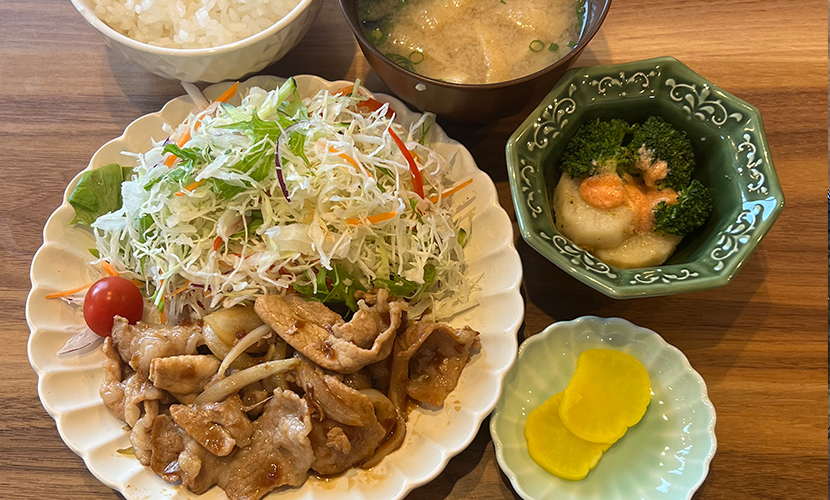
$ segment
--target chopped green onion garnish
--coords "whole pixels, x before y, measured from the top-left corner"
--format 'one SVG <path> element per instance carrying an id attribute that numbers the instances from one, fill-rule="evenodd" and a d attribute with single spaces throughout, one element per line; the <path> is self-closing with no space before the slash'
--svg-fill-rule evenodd
<path id="1" fill-rule="evenodd" d="M 386 53 L 385 56 L 392 61 L 392 62 L 405 69 L 412 72 L 417 73 L 412 62 L 409 58 L 395 53 Z"/>
<path id="2" fill-rule="evenodd" d="M 569 41 L 567 45 L 572 48 L 576 47 L 577 46 L 577 42 L 573 41 Z"/>
<path id="3" fill-rule="evenodd" d="M 422 62 L 424 60 L 424 56 L 423 52 L 419 51 L 412 51 L 409 56 L 409 60 L 414 64 L 418 64 Z"/>
<path id="4" fill-rule="evenodd" d="M 558 44 L 554 43 L 551 43 L 549 47 L 549 51 L 554 52 L 558 51 L 559 49 L 559 48 Z"/>
<path id="5" fill-rule="evenodd" d="M 383 32 L 378 28 L 377 28 L 367 33 L 367 38 L 372 45 L 377 46 L 381 45 L 384 40 L 385 42 L 385 37 Z"/>
<path id="6" fill-rule="evenodd" d="M 539 52 L 544 49 L 545 45 L 543 41 L 537 39 L 532 41 L 529 46 L 530 50 L 534 52 Z"/>

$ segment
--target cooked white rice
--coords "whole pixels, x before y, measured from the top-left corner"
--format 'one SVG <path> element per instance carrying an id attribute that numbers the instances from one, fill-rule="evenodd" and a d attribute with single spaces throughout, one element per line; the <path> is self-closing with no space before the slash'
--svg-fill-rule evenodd
<path id="1" fill-rule="evenodd" d="M 285 17 L 301 0 L 92 0 L 95 14 L 113 29 L 133 39 L 152 45 L 175 48 L 207 48 L 220 46 L 249 37 L 266 29 Z"/>

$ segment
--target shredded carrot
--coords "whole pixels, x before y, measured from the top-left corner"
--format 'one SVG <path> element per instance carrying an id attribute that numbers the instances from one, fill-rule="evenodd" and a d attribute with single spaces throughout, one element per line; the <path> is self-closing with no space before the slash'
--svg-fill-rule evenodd
<path id="1" fill-rule="evenodd" d="M 68 290 L 46 294 L 45 297 L 47 299 L 52 299 L 64 297 L 72 295 L 84 290 L 92 286 L 95 282 L 91 282 L 84 285 L 79 286 Z"/>
<path id="2" fill-rule="evenodd" d="M 112 266 L 109 262 L 103 261 L 102 260 L 101 265 L 105 272 L 106 272 L 111 276 L 120 276 L 120 275 L 117 271 L 114 266 Z"/>
<path id="3" fill-rule="evenodd" d="M 161 313 L 161 322 L 162 324 L 166 324 L 166 314 L 164 310 L 162 310 Z"/>
<path id="4" fill-rule="evenodd" d="M 187 130 L 179 139 L 177 142 L 177 147 L 181 148 L 190 140 L 191 136 L 190 130 Z M 171 169 L 177 158 L 175 155 L 171 154 L 165 159 L 164 163 L 167 167 Z M 193 127 L 197 130 L 202 121 L 197 121 Z"/>
<path id="5" fill-rule="evenodd" d="M 428 199 L 433 203 L 437 203 L 441 199 L 446 198 L 454 194 L 460 190 L 466 187 L 472 183 L 473 179 L 471 178 L 439 195 L 434 195 Z"/>
<path id="6" fill-rule="evenodd" d="M 214 102 L 222 102 L 224 103 L 230 100 L 237 92 L 239 86 L 239 82 L 235 82 L 234 84 L 229 87 L 226 91 L 217 98 Z"/>
<path id="7" fill-rule="evenodd" d="M 333 147 L 329 147 L 329 152 L 336 154 L 341 158 L 342 158 L 354 166 L 355 168 L 360 169 L 360 168 L 357 162 L 350 156 L 344 153 L 341 153 L 334 148 Z"/>
<path id="8" fill-rule="evenodd" d="M 169 295 L 171 297 L 175 296 L 183 292 L 190 286 L 190 282 L 188 281 L 187 283 L 174 291 Z"/>
<path id="9" fill-rule="evenodd" d="M 67 290 L 52 293 L 44 295 L 46 299 L 54 299 L 73 295 L 90 287 L 96 282 L 95 281 Z M 105 261 L 102 261 L 101 266 L 109 276 L 120 276 L 116 269 L 109 263 Z M 138 280 L 130 280 L 137 288 L 142 288 L 146 285 Z"/>
<path id="10" fill-rule="evenodd" d="M 232 98 L 238 90 L 239 82 L 236 82 L 213 102 L 226 102 Z M 190 140 L 191 136 L 190 130 L 187 130 L 177 142 L 177 146 L 181 148 Z M 163 163 L 171 169 L 176 160 L 176 156 L 171 154 Z M 194 125 L 194 130 L 197 130 L 201 124 L 201 118 L 198 118 Z"/>
<path id="11" fill-rule="evenodd" d="M 340 89 L 334 92 L 332 95 L 337 96 L 351 95 L 352 94 L 354 89 L 354 85 L 350 86 L 347 86 Z M 362 95 L 359 91 L 358 89 L 358 95 Z"/>
<path id="12" fill-rule="evenodd" d="M 346 223 L 350 225 L 358 225 L 363 222 L 374 223 L 382 222 L 394 218 L 397 213 L 396 211 L 392 211 L 371 216 L 365 219 L 355 218 L 350 218 L 346 219 Z M 428 199 L 433 203 L 435 203 L 440 199 L 449 197 L 472 183 L 473 179 L 471 178 L 450 189 L 439 195 L 435 195 Z"/>
<path id="13" fill-rule="evenodd" d="M 367 170 L 357 163 L 355 159 L 345 153 L 341 153 L 332 147 L 329 147 L 329 152 L 336 154 L 341 158 L 345 160 L 359 170 L 372 179 L 374 177 Z"/>
<path id="14" fill-rule="evenodd" d="M 372 224 L 385 221 L 394 218 L 398 211 L 392 211 L 371 216 L 366 218 L 365 221 Z M 354 218 L 346 219 L 346 223 L 350 225 L 358 225 L 362 223 L 364 219 Z"/>
<path id="15" fill-rule="evenodd" d="M 204 180 L 200 180 L 192 183 L 185 187 L 184 190 L 191 191 L 192 191 L 204 183 Z M 185 195 L 184 191 L 179 191 L 173 194 L 176 196 L 183 196 Z"/>
<path id="16" fill-rule="evenodd" d="M 220 249 L 223 242 L 223 239 L 219 236 L 218 235 L 214 241 L 213 246 L 214 251 L 218 251 Z"/>

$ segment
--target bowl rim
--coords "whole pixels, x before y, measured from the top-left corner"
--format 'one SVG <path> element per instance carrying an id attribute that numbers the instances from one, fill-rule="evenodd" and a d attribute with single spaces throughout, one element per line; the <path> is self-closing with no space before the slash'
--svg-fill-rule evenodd
<path id="1" fill-rule="evenodd" d="M 365 37 L 357 21 L 347 9 L 345 4 L 346 0 L 338 0 L 342 12 L 350 28 L 363 51 L 368 50 L 386 65 L 399 71 L 410 78 L 442 88 L 460 90 L 476 90 L 487 91 L 522 84 L 536 79 L 562 66 L 567 66 L 569 61 L 577 58 L 598 32 L 604 23 L 610 9 L 612 0 L 599 0 L 603 3 L 599 15 L 598 20 L 592 28 L 581 35 L 577 43 L 568 54 L 540 70 L 530 74 L 515 79 L 499 82 L 480 84 L 469 84 L 448 82 L 427 77 L 410 71 L 394 63 L 382 53 Z M 361 0 L 353 0 L 357 2 Z"/>
<path id="2" fill-rule="evenodd" d="M 655 338 L 658 344 L 662 344 L 670 351 L 678 354 L 682 361 L 684 370 L 691 373 L 699 385 L 701 392 L 701 403 L 712 412 L 707 428 L 707 434 L 711 440 L 709 449 L 704 459 L 702 475 L 689 490 L 686 499 L 691 499 L 708 476 L 712 461 L 717 451 L 718 444 L 716 432 L 717 420 L 717 412 L 709 396 L 709 389 L 704 378 L 692 365 L 683 351 L 667 341 L 657 332 L 620 317 L 600 317 L 593 315 L 586 315 L 571 320 L 559 321 L 550 324 L 538 333 L 527 338 L 520 344 L 515 362 L 506 375 L 499 400 L 490 416 L 489 429 L 499 467 L 508 478 L 516 493 L 524 499 L 534 500 L 523 488 L 515 471 L 508 465 L 504 455 L 504 445 L 498 431 L 499 422 L 503 416 L 500 410 L 506 391 L 504 386 L 513 372 L 519 370 L 526 351 L 532 344 L 542 344 L 554 335 L 558 330 L 593 324 L 608 325 L 618 325 L 626 329 L 631 333 L 640 332 Z"/>
<path id="3" fill-rule="evenodd" d="M 511 135 L 505 146 L 506 161 L 511 192 L 521 235 L 532 248 L 576 279 L 609 297 L 623 298 L 650 297 L 707 290 L 724 286 L 732 280 L 776 221 L 785 205 L 785 198 L 772 159 L 761 113 L 757 108 L 719 87 L 672 56 L 663 56 L 649 59 L 612 64 L 573 68 L 566 73 Z M 550 104 L 553 95 L 560 93 L 562 87 L 573 85 L 575 76 L 583 72 L 601 71 L 610 75 L 624 72 L 649 70 L 667 65 L 694 77 L 694 83 L 705 85 L 711 92 L 741 108 L 755 120 L 755 132 L 757 143 L 757 154 L 764 159 L 769 189 L 767 199 L 775 202 L 767 217 L 760 221 L 757 228 L 743 245 L 737 249 L 734 256 L 726 261 L 720 270 L 688 280 L 644 284 L 631 282 L 615 283 L 588 272 L 554 249 L 552 243 L 544 239 L 538 231 L 531 230 L 530 213 L 521 201 L 523 197 L 517 149 L 521 134 L 533 126 L 542 110 Z M 665 273 L 683 273 L 683 267 L 699 261 L 699 259 L 673 264 L 631 269 L 618 268 L 606 264 L 586 251 L 606 271 L 621 274 L 652 272 Z M 562 236 L 574 248 L 583 251 L 580 247 Z"/>
<path id="4" fill-rule="evenodd" d="M 90 4 L 94 0 L 71 0 L 72 4 L 85 20 L 91 25 L 103 36 L 135 50 L 156 55 L 185 57 L 192 56 L 214 56 L 229 53 L 247 47 L 267 38 L 285 28 L 291 23 L 316 0 L 301 0 L 281 19 L 264 30 L 243 39 L 215 47 L 199 48 L 178 48 L 155 46 L 133 39 L 112 28 L 95 14 Z"/>

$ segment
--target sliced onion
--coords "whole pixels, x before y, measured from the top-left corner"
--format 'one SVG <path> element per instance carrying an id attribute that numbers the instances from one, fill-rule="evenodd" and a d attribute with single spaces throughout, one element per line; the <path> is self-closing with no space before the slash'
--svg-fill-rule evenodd
<path id="1" fill-rule="evenodd" d="M 218 375 L 219 379 L 224 379 L 226 370 L 230 367 L 231 363 L 237 359 L 242 353 L 272 331 L 268 325 L 263 325 L 254 329 L 236 343 L 228 352 L 222 362 L 218 370 Z"/>
<path id="2" fill-rule="evenodd" d="M 386 456 L 399 448 L 403 442 L 406 435 L 406 421 L 402 411 L 396 409 L 396 421 L 395 426 L 387 440 L 376 449 L 374 455 L 360 466 L 364 469 L 370 469 L 376 465 Z"/>
<path id="3" fill-rule="evenodd" d="M 209 325 L 205 324 L 202 330 L 203 339 L 213 355 L 222 361 L 229 354 L 231 347 L 224 343 Z M 231 366 L 241 370 L 249 367 L 255 364 L 253 360 L 249 355 L 242 353 L 236 359 L 231 362 Z"/>
<path id="4" fill-rule="evenodd" d="M 269 361 L 276 360 L 285 359 L 287 352 L 287 343 L 281 338 L 278 335 L 275 340 L 275 343 L 270 345 L 265 359 Z M 277 387 L 284 389 L 288 389 L 288 384 L 283 374 L 277 374 L 263 381 L 266 388 L 272 391 Z"/>
<path id="5" fill-rule="evenodd" d="M 407 396 L 407 388 L 409 380 L 409 365 L 410 357 L 401 354 L 405 350 L 403 344 L 403 340 L 399 334 L 395 341 L 392 357 L 392 365 L 390 369 L 390 380 L 388 390 L 388 397 L 395 407 L 401 411 L 405 411 L 406 400 Z"/>
<path id="6" fill-rule="evenodd" d="M 212 385 L 203 392 L 196 398 L 195 403 L 206 403 L 219 402 L 248 385 L 278 373 L 281 373 L 297 366 L 300 362 L 296 359 L 287 359 L 262 363 L 240 371 Z"/>
<path id="7" fill-rule="evenodd" d="M 208 315 L 203 318 L 204 322 L 212 328 L 214 333 L 228 346 L 233 346 L 238 339 L 236 335 L 237 332 L 249 332 L 264 324 L 252 307 L 236 306 L 235 307 L 223 308 Z"/>
<path id="8" fill-rule="evenodd" d="M 274 396 L 272 395 L 252 405 L 248 406 L 243 406 L 242 409 L 243 412 L 247 413 L 257 408 L 273 398 Z"/>
<path id="9" fill-rule="evenodd" d="M 83 305 L 87 289 L 72 295 L 60 297 L 60 299 L 76 310 L 82 310 Z"/>
<path id="10" fill-rule="evenodd" d="M 409 380 L 409 361 L 412 354 L 407 355 L 404 335 L 399 334 L 396 338 L 392 355 L 392 366 L 390 370 L 390 379 L 388 391 L 388 400 L 394 407 L 396 420 L 395 425 L 387 440 L 376 449 L 374 455 L 360 466 L 365 469 L 371 468 L 378 464 L 385 456 L 399 448 L 403 442 L 406 435 L 406 421 L 405 414 L 406 410 L 407 388 Z"/>
<path id="11" fill-rule="evenodd" d="M 58 355 L 64 355 L 72 353 L 83 354 L 92 350 L 102 343 L 104 338 L 94 332 L 88 327 L 84 327 L 81 331 L 69 339 L 64 345 L 58 353 Z"/>
<path id="12" fill-rule="evenodd" d="M 159 147 L 164 148 L 167 144 L 171 143 L 170 137 L 167 137 Z M 162 152 L 162 159 L 156 163 L 154 164 L 153 168 L 158 167 L 164 160 L 166 154 Z"/>
<path id="13" fill-rule="evenodd" d="M 396 409 L 392 402 L 382 393 L 375 389 L 360 389 L 359 392 L 368 397 L 374 408 L 378 420 L 388 433 L 394 428 L 394 424 L 397 418 L 397 414 Z"/>
<path id="14" fill-rule="evenodd" d="M 202 330 L 203 337 L 207 346 L 218 359 L 223 360 L 230 350 L 230 347 L 228 346 L 220 339 L 209 325 L 205 324 Z"/>
<path id="15" fill-rule="evenodd" d="M 276 171 L 279 183 L 282 193 L 287 201 L 290 202 L 291 201 L 283 175 L 282 170 L 280 156 L 279 147 L 278 145 L 275 155 L 275 159 Z"/>
<path id="16" fill-rule="evenodd" d="M 201 91 L 198 87 L 191 83 L 182 81 L 181 84 L 184 89 L 188 95 L 193 101 L 195 105 L 202 109 L 207 108 L 210 104 Z"/>

